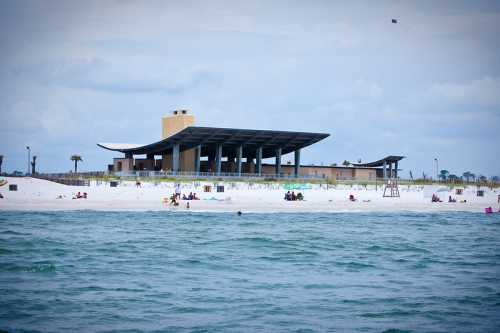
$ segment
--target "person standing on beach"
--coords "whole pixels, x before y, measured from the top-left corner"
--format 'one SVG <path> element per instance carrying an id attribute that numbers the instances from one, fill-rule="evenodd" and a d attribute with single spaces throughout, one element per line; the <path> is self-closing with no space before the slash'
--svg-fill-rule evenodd
<path id="1" fill-rule="evenodd" d="M 175 195 L 178 200 L 182 199 L 181 198 L 181 191 L 180 184 L 177 184 L 175 190 Z"/>

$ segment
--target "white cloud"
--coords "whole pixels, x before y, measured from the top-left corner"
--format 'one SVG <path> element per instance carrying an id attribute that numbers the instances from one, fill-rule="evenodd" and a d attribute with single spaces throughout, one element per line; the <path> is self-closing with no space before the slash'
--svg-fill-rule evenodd
<path id="1" fill-rule="evenodd" d="M 483 107 L 500 107 L 500 78 L 484 77 L 484 78 L 461 83 L 447 83 L 437 84 L 431 87 L 431 92 L 434 96 L 441 97 L 450 102 L 455 103 L 471 105 L 475 105 Z"/>

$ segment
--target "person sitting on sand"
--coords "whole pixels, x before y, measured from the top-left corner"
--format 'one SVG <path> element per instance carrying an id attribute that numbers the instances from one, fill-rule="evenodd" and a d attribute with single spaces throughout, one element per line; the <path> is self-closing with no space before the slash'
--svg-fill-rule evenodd
<path id="1" fill-rule="evenodd" d="M 302 201 L 304 198 L 302 193 L 300 191 L 297 195 L 297 200 Z"/>
<path id="2" fill-rule="evenodd" d="M 191 200 L 189 199 L 188 198 L 184 193 L 182 196 L 182 200 Z"/>
<path id="3" fill-rule="evenodd" d="M 349 200 L 352 202 L 356 201 L 356 200 L 353 194 L 350 194 L 349 196 Z"/>
<path id="4" fill-rule="evenodd" d="M 437 195 L 435 194 L 433 194 L 432 197 L 431 202 L 441 202 L 441 201 Z"/>
<path id="5" fill-rule="evenodd" d="M 291 194 L 289 190 L 285 195 L 284 198 L 284 200 L 289 201 L 291 200 Z"/>
<path id="6" fill-rule="evenodd" d="M 87 199 L 87 194 L 88 193 L 84 192 L 82 198 Z"/>
<path id="7" fill-rule="evenodd" d="M 297 197 L 295 193 L 294 192 L 293 190 L 291 194 L 291 199 L 292 201 L 296 201 L 297 199 Z"/>
<path id="8" fill-rule="evenodd" d="M 136 182 L 136 187 L 141 187 L 141 183 L 138 179 Z"/>
<path id="9" fill-rule="evenodd" d="M 190 192 L 187 198 L 189 198 L 186 200 L 193 200 L 193 194 L 194 193 Z"/>
<path id="10" fill-rule="evenodd" d="M 176 205 L 177 203 L 176 196 L 175 192 L 170 198 L 170 204 L 172 205 Z"/>
<path id="11" fill-rule="evenodd" d="M 0 199 L 3 199 L 4 197 L 0 192 Z"/>
<path id="12" fill-rule="evenodd" d="M 455 203 L 456 201 L 456 199 L 453 199 L 450 194 L 448 201 L 450 203 Z"/>

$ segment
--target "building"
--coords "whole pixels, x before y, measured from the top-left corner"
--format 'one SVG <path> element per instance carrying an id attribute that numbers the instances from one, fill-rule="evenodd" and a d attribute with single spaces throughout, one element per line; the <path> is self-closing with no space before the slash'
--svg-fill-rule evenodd
<path id="1" fill-rule="evenodd" d="M 398 178 L 398 162 L 404 158 L 403 156 L 395 156 L 391 155 L 377 161 L 368 163 L 351 164 L 350 166 L 339 166 L 333 165 L 329 166 L 303 165 L 300 168 L 300 175 L 308 177 L 341 180 L 350 180 L 373 181 L 377 179 Z M 282 166 L 282 171 L 285 176 L 291 175 L 293 171 L 293 166 L 288 164 Z M 274 165 L 270 164 L 263 164 L 263 172 L 267 173 L 273 170 Z"/>
<path id="2" fill-rule="evenodd" d="M 207 127 L 195 127 L 195 118 L 186 110 L 175 110 L 172 115 L 162 118 L 162 140 L 146 145 L 132 144 L 98 143 L 98 146 L 108 150 L 123 153 L 123 157 L 114 158 L 113 163 L 108 166 L 108 171 L 120 175 L 130 174 L 147 171 L 160 171 L 168 174 L 183 175 L 222 176 L 260 176 L 276 178 L 281 177 L 295 177 L 346 180 L 372 180 L 397 176 L 398 164 L 403 156 L 389 156 L 376 162 L 346 166 L 320 166 L 300 164 L 301 150 L 328 137 L 327 133 L 319 133 Z M 281 164 L 282 155 L 294 152 L 294 163 Z M 274 157 L 275 164 L 263 164 L 261 160 Z"/>
<path id="3" fill-rule="evenodd" d="M 223 128 L 194 126 L 195 118 L 186 110 L 175 110 L 171 116 L 162 118 L 162 140 L 146 145 L 107 143 L 97 143 L 101 147 L 108 150 L 124 153 L 124 157 L 114 159 L 108 170 L 115 173 L 129 173 L 135 171 L 161 171 L 176 174 L 198 174 L 223 175 L 228 174 L 239 176 L 246 174 L 263 175 L 263 167 L 262 160 L 268 158 L 275 158 L 274 170 L 269 173 L 275 176 L 282 176 L 281 155 L 294 152 L 293 176 L 300 176 L 300 154 L 302 149 L 326 138 L 330 134 L 320 133 Z M 136 157 L 141 155 L 146 157 Z"/>

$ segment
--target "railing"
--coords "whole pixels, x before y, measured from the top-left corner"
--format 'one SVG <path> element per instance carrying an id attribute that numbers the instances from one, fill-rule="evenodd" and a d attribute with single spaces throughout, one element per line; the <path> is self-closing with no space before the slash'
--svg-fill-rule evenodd
<path id="1" fill-rule="evenodd" d="M 299 176 L 284 174 L 267 174 L 245 173 L 234 173 L 222 172 L 218 173 L 212 172 L 188 172 L 184 171 L 180 172 L 164 171 L 124 171 L 120 172 L 114 172 L 113 175 L 122 178 L 190 178 L 213 179 L 211 178 L 220 179 L 253 179 L 257 180 L 261 179 L 266 180 L 294 179 L 299 180 L 327 180 L 324 177 L 315 175 L 299 175 Z"/>
<path id="2" fill-rule="evenodd" d="M 233 180 L 254 181 L 259 180 L 270 181 L 279 180 L 292 182 L 297 181 L 303 182 L 314 181 L 351 185 L 370 185 L 381 186 L 388 180 L 383 178 L 371 178 L 339 177 L 335 179 L 330 179 L 321 175 L 300 175 L 296 178 L 294 174 L 276 174 L 236 173 L 232 173 L 222 172 L 218 174 L 213 172 L 197 172 L 147 171 L 126 171 L 110 173 L 101 171 L 92 171 L 94 172 L 64 173 L 47 173 L 32 175 L 32 177 L 54 181 L 62 184 L 73 185 L 88 185 L 88 180 L 93 178 L 114 177 L 125 179 L 148 178 L 200 179 Z M 429 179 L 407 179 L 398 177 L 399 185 L 432 185 L 455 186 L 482 186 L 499 187 L 500 183 L 493 181 L 482 182 L 477 180 L 468 182 L 463 180 L 452 180 L 440 181 Z"/>
<path id="3" fill-rule="evenodd" d="M 74 186 L 90 186 L 90 180 L 88 179 L 79 178 L 61 177 L 50 176 L 46 175 L 36 174 L 31 176 L 34 178 L 43 179 L 65 185 Z"/>
<path id="4" fill-rule="evenodd" d="M 34 175 L 31 175 L 32 177 L 37 178 L 43 178 L 48 177 L 52 178 L 77 179 L 83 178 L 102 177 L 106 175 L 106 172 L 100 171 L 93 171 L 91 172 L 81 172 L 73 173 L 75 172 L 61 173 L 38 173 Z"/>

